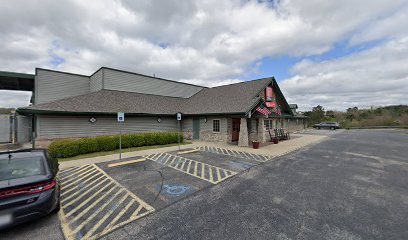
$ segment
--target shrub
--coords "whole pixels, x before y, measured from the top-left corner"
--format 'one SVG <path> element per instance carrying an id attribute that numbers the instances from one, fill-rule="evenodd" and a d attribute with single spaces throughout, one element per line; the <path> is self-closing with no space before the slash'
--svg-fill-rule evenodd
<path id="1" fill-rule="evenodd" d="M 62 141 L 57 141 L 50 144 L 48 149 L 50 154 L 52 157 L 61 158 L 73 157 L 74 156 L 79 155 L 79 141 L 77 140 L 60 140 Z"/>
<path id="2" fill-rule="evenodd" d="M 98 146 L 98 151 L 111 151 L 119 148 L 119 144 L 116 140 L 114 136 L 99 136 L 101 137 L 96 137 L 96 139 Z"/>
<path id="3" fill-rule="evenodd" d="M 66 158 L 76 156 L 82 154 L 105 151 L 111 151 L 119 149 L 119 134 L 114 136 L 101 136 L 89 138 L 62 140 L 58 140 L 51 143 L 48 148 L 50 155 L 57 158 Z M 122 135 L 122 148 L 139 147 L 143 146 L 160 145 L 175 143 L 178 142 L 177 133 L 173 132 L 155 132 L 153 133 L 127 134 Z M 180 141 L 183 142 L 183 135 L 180 133 Z"/>
<path id="4" fill-rule="evenodd" d="M 79 146 L 79 151 L 78 149 L 79 154 L 83 154 L 95 152 L 99 151 L 99 148 L 98 143 L 96 138 L 82 138 L 84 139 L 75 140 L 78 142 Z"/>

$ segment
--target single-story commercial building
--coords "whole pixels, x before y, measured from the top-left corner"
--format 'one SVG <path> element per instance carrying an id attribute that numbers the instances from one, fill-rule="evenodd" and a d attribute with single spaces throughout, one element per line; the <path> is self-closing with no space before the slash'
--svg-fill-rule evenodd
<path id="1" fill-rule="evenodd" d="M 274 77 L 210 88 L 110 68 L 102 67 L 90 76 L 37 68 L 33 77 L 29 76 L 33 81 L 32 86 L 24 86 L 33 90 L 32 106 L 17 109 L 18 114 L 32 118 L 34 137 L 39 140 L 62 138 L 71 138 L 118 134 L 117 112 L 125 112 L 125 122 L 122 127 L 122 131 L 126 133 L 177 131 L 176 112 L 182 113 L 181 128 L 186 138 L 207 141 L 236 142 L 241 146 L 248 146 L 251 141 L 256 140 L 266 142 L 269 138 L 269 129 L 293 127 L 297 129 L 304 127 L 304 120 L 296 120 L 295 115 L 282 93 Z M 0 84 L 2 79 L 0 73 Z"/>

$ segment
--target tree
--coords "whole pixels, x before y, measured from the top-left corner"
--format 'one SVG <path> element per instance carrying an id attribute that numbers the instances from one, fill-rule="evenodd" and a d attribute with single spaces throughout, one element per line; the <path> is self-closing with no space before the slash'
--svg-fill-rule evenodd
<path id="1" fill-rule="evenodd" d="M 358 107 L 354 107 L 352 108 L 348 108 L 347 110 L 347 114 L 346 119 L 348 119 L 351 123 L 356 117 L 356 115 L 358 111 Z"/>
<path id="2" fill-rule="evenodd" d="M 335 112 L 331 110 L 327 110 L 329 111 L 326 111 L 326 117 L 333 118 L 335 118 Z"/>
<path id="3" fill-rule="evenodd" d="M 322 121 L 324 117 L 325 113 L 324 108 L 320 105 L 317 106 L 312 108 L 312 112 L 311 110 L 309 117 L 310 117 L 310 122 L 313 123 L 318 123 Z"/>

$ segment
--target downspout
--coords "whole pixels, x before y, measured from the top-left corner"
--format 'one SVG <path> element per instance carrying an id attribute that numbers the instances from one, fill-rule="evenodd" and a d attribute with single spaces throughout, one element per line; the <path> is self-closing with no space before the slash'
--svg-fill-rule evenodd
<path id="1" fill-rule="evenodd" d="M 31 123 L 32 121 L 31 126 L 32 124 L 31 128 L 32 127 L 31 131 L 31 135 L 32 149 L 36 148 L 35 147 L 35 129 L 36 131 L 35 122 L 36 124 L 35 120 L 35 116 L 33 113 L 31 116 Z"/>

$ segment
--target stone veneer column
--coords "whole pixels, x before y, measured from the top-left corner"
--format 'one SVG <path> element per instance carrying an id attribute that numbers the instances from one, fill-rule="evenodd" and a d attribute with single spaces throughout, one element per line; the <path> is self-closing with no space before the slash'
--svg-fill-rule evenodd
<path id="1" fill-rule="evenodd" d="M 247 123 L 247 119 L 245 118 L 241 118 L 240 127 L 239 138 L 238 142 L 238 146 L 245 146 L 243 147 L 249 146 L 248 132 Z"/>
<path id="2" fill-rule="evenodd" d="M 266 132 L 264 124 L 264 120 L 263 118 L 259 118 L 258 121 L 258 140 L 262 143 L 268 142 L 266 140 Z"/>

